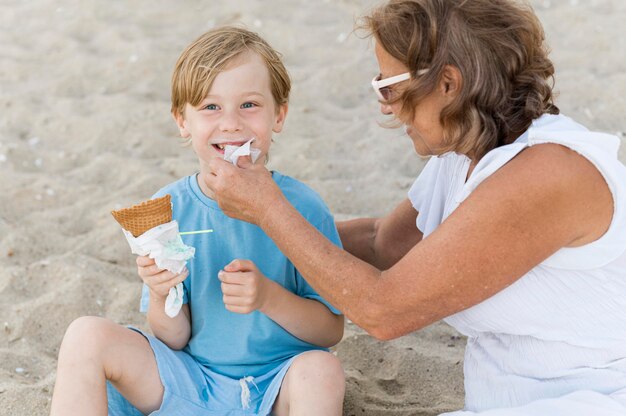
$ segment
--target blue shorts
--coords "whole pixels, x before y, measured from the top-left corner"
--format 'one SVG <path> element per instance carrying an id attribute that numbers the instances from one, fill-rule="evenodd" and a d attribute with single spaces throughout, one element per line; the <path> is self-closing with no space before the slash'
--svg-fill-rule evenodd
<path id="1" fill-rule="evenodd" d="M 270 414 L 274 403 L 278 395 L 283 379 L 295 356 L 287 360 L 268 373 L 255 378 L 233 379 L 214 372 L 199 363 L 186 352 L 173 350 L 156 338 L 137 329 L 130 328 L 144 335 L 149 342 L 155 356 L 162 385 L 164 386 L 164 395 L 160 409 L 149 415 L 188 416 L 220 415 L 245 416 L 265 416 Z M 107 388 L 109 416 L 139 416 L 144 415 L 128 402 L 108 381 Z"/>

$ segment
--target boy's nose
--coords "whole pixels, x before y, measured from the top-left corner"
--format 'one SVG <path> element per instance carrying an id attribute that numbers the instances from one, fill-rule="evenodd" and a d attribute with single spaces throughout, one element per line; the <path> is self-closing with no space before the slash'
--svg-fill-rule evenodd
<path id="1" fill-rule="evenodd" d="M 223 116 L 220 121 L 220 130 L 224 132 L 229 132 L 238 131 L 242 129 L 242 124 L 240 119 L 236 112 L 225 112 Z"/>

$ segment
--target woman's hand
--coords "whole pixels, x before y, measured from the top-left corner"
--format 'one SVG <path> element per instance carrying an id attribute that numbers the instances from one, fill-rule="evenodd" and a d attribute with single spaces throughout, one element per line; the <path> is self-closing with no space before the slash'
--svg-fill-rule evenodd
<path id="1" fill-rule="evenodd" d="M 214 192 L 215 198 L 219 206 L 228 216 L 261 226 L 268 211 L 284 198 L 281 191 L 273 180 L 271 174 L 264 166 L 252 164 L 248 156 L 238 158 L 238 167 L 234 166 L 229 162 L 216 158 L 209 162 L 210 172 L 202 177 L 209 189 Z"/>
<path id="2" fill-rule="evenodd" d="M 136 260 L 139 276 L 149 288 L 152 294 L 161 298 L 166 298 L 170 289 L 186 279 L 189 273 L 186 267 L 183 272 L 179 274 L 175 274 L 167 270 L 162 270 L 156 265 L 155 260 L 146 256 L 138 256 Z"/>
<path id="3" fill-rule="evenodd" d="M 247 314 L 260 309 L 265 305 L 268 300 L 270 289 L 269 279 L 263 275 L 252 261 L 244 260 L 234 260 L 218 273 L 218 277 L 221 282 L 221 287 L 223 294 L 223 299 L 226 309 L 236 313 Z"/>

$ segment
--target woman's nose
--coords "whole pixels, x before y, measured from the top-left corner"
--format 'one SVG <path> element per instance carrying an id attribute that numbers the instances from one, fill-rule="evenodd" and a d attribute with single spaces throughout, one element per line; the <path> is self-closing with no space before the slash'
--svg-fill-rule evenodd
<path id="1" fill-rule="evenodd" d="M 380 106 L 380 110 L 382 114 L 386 115 L 390 115 L 393 113 L 390 105 L 381 103 Z"/>

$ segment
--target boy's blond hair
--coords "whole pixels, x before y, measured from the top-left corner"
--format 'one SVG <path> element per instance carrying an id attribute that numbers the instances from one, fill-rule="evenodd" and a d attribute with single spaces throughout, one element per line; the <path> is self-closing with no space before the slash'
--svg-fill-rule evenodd
<path id="1" fill-rule="evenodd" d="M 270 76 L 270 87 L 277 109 L 282 105 L 287 104 L 291 85 L 288 73 L 281 60 L 281 55 L 256 33 L 242 28 L 231 26 L 224 26 L 209 31 L 205 33 L 192 43 L 182 52 L 174 68 L 171 85 L 171 111 L 175 116 L 184 114 L 184 108 L 187 103 L 193 106 L 199 105 L 207 96 L 214 80 L 218 74 L 226 68 L 231 61 L 246 52 L 255 52 L 262 58 L 266 65 Z"/>

